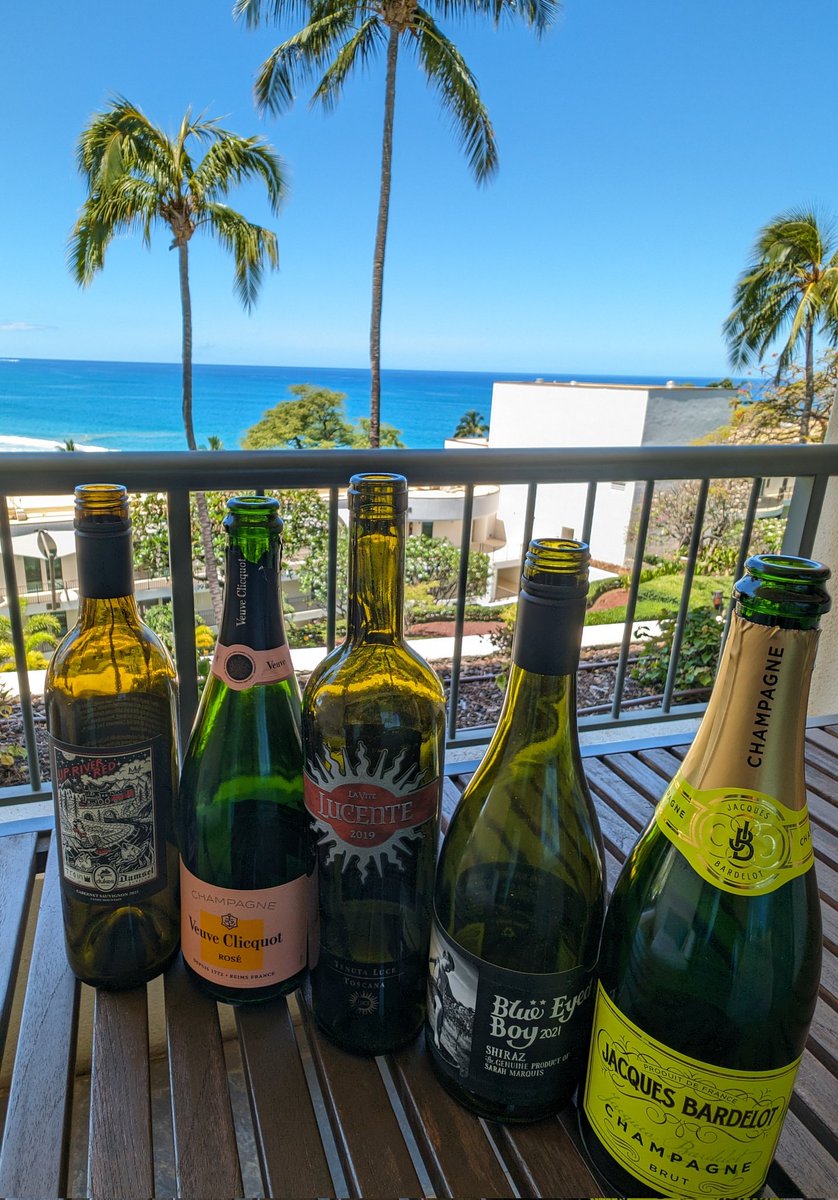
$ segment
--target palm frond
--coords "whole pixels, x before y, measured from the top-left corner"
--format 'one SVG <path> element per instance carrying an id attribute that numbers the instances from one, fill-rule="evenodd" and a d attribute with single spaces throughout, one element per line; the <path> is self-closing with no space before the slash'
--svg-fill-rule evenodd
<path id="1" fill-rule="evenodd" d="M 79 217 L 71 233 L 67 256 L 68 266 L 77 283 L 87 286 L 104 264 L 107 247 L 118 233 L 140 229 L 145 243 L 149 243 L 152 226 L 158 217 L 157 191 L 151 183 L 124 176 L 105 191 L 91 194 L 81 208 Z"/>
<path id="2" fill-rule="evenodd" d="M 417 8 L 406 44 L 415 48 L 428 81 L 436 90 L 443 106 L 451 115 L 452 123 L 467 157 L 474 176 L 479 183 L 487 182 L 497 171 L 498 160 L 494 134 L 488 113 L 481 100 L 476 79 L 457 48 L 442 32 L 426 9 Z"/>
<path id="3" fill-rule="evenodd" d="M 257 298 L 266 263 L 271 269 L 277 269 L 279 264 L 277 239 L 273 232 L 250 222 L 239 213 L 223 204 L 213 203 L 206 207 L 206 223 L 219 240 L 232 254 L 235 262 L 234 291 L 247 311 L 251 310 Z"/>
<path id="4" fill-rule="evenodd" d="M 306 0 L 264 0 L 236 0 L 233 7 L 233 19 L 244 19 L 248 28 L 254 28 L 263 20 L 279 24 L 284 21 L 293 22 L 306 18 L 311 6 Z"/>
<path id="5" fill-rule="evenodd" d="M 561 10 L 560 0 L 434 0 L 433 8 L 441 17 L 461 20 L 465 15 L 490 16 L 496 26 L 500 25 L 504 18 L 512 20 L 521 20 L 539 35 L 547 30 L 556 20 Z"/>
<path id="6" fill-rule="evenodd" d="M 261 178 L 265 184 L 272 210 L 276 212 L 288 194 L 283 161 L 268 144 L 258 137 L 245 137 L 229 134 L 213 144 L 191 176 L 188 187 L 201 205 L 220 199 L 235 185 L 249 178 Z"/>
<path id="7" fill-rule="evenodd" d="M 345 82 L 356 65 L 365 66 L 373 56 L 376 50 L 385 45 L 387 37 L 386 29 L 379 16 L 370 16 L 358 29 L 339 49 L 332 63 L 326 70 L 312 97 L 312 104 L 318 101 L 327 109 L 331 110 L 340 98 Z"/>
<path id="8" fill-rule="evenodd" d="M 336 3 L 321 16 L 314 17 L 306 26 L 275 48 L 260 67 L 254 86 L 256 104 L 260 112 L 267 110 L 278 116 L 292 106 L 298 88 L 306 81 L 327 69 L 334 54 L 355 24 L 359 5 L 349 0 L 345 3 Z"/>
<path id="9" fill-rule="evenodd" d="M 124 172 L 138 169 L 172 186 L 173 147 L 167 137 L 148 120 L 144 113 L 124 97 L 117 96 L 109 108 L 98 113 L 80 136 L 77 151 L 79 168 L 91 188 L 101 189 L 107 187 Z"/>

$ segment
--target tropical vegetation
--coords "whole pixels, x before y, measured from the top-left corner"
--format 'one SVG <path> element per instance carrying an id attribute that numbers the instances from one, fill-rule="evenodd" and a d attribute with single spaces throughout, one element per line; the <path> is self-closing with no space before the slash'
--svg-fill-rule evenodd
<path id="1" fill-rule="evenodd" d="M 47 668 L 49 657 L 45 651 L 54 649 L 62 637 L 62 628 L 57 618 L 52 613 L 26 613 L 26 600 L 20 599 L 20 606 L 23 623 L 23 635 L 26 658 L 26 666 L 30 671 Z M 0 613 L 0 672 L 8 672 L 16 669 L 11 621 L 8 616 Z"/>
<path id="2" fill-rule="evenodd" d="M 461 417 L 453 434 L 453 438 L 474 438 L 486 436 L 489 431 L 489 424 L 481 414 L 475 410 L 468 410 Z"/>
<path id="3" fill-rule="evenodd" d="M 118 234 L 139 232 L 147 246 L 155 229 L 162 228 L 171 238 L 170 249 L 177 249 L 182 321 L 182 417 L 188 449 L 197 450 L 193 420 L 192 352 L 193 338 L 189 267 L 190 241 L 199 230 L 213 236 L 234 258 L 234 291 L 248 312 L 256 301 L 265 268 L 278 268 L 277 238 L 273 232 L 251 221 L 225 203 L 228 192 L 249 179 L 263 182 L 272 211 L 277 212 L 286 192 L 282 161 L 271 147 L 258 137 L 243 137 L 224 129 L 215 118 L 194 117 L 188 108 L 173 138 L 152 123 L 136 105 L 118 96 L 107 108 L 96 114 L 79 138 L 77 158 L 88 192 L 71 235 L 68 258 L 71 272 L 78 283 L 87 286 L 104 266 L 107 247 Z M 217 621 L 221 618 L 222 600 L 205 497 L 199 492 L 197 502 L 208 584 Z"/>
<path id="4" fill-rule="evenodd" d="M 297 449 L 369 446 L 369 419 L 362 417 L 355 425 L 346 419 L 344 409 L 346 394 L 308 384 L 288 386 L 293 398 L 283 400 L 265 412 L 258 422 L 247 430 L 242 442 L 244 449 L 265 449 L 284 447 Z M 385 424 L 380 426 L 380 446 L 403 448 L 399 430 Z"/>
<path id="5" fill-rule="evenodd" d="M 372 306 L 370 328 L 370 365 L 371 371 L 369 445 L 380 445 L 380 352 L 384 265 L 390 202 L 397 65 L 401 46 L 412 54 L 450 119 L 478 184 L 487 182 L 497 171 L 498 158 L 494 132 L 475 77 L 455 45 L 436 22 L 434 12 L 446 18 L 490 18 L 497 27 L 504 19 L 521 20 L 539 35 L 549 27 L 558 12 L 558 0 L 492 0 L 491 5 L 467 0 L 430 0 L 425 8 L 411 0 L 291 0 L 236 0 L 234 13 L 256 26 L 265 14 L 276 23 L 302 21 L 301 27 L 272 51 L 259 70 L 255 86 L 258 109 L 280 115 L 292 105 L 298 87 L 309 80 L 318 79 L 311 100 L 328 111 L 339 101 L 345 84 L 353 72 L 365 70 L 380 51 L 385 55 L 384 111 L 378 209 L 373 260 Z"/>
<path id="6" fill-rule="evenodd" d="M 832 345 L 838 343 L 838 245 L 832 222 L 823 222 L 814 210 L 798 209 L 785 212 L 772 220 L 759 232 L 749 261 L 736 283 L 733 308 L 722 328 L 728 344 L 731 365 L 736 368 L 761 361 L 771 346 L 778 344 L 775 378 L 778 382 L 791 365 L 796 353 L 803 352 L 803 391 L 799 414 L 799 438 L 804 441 L 808 438 L 815 393 L 815 335 L 820 331 Z"/>

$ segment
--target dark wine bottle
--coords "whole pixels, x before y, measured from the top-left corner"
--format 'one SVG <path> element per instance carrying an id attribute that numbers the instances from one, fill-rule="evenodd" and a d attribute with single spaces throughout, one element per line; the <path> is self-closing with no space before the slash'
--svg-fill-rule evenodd
<path id="1" fill-rule="evenodd" d="M 593 1007 L 594 978 L 604 907 L 603 858 L 599 826 L 582 770 L 576 724 L 576 678 L 588 583 L 588 546 L 568 540 L 542 539 L 530 543 L 522 578 L 511 667 L 502 712 L 487 752 L 462 797 L 445 838 L 437 871 L 428 996 L 427 1044 L 435 1071 L 446 1088 L 460 1101 L 485 1117 L 509 1122 L 533 1120 L 557 1111 L 570 1100 L 584 1068 Z"/>
<path id="2" fill-rule="evenodd" d="M 318 843 L 320 939 L 319 961 L 312 971 L 313 1012 L 320 1027 L 343 1048 L 370 1055 L 387 1052 L 415 1037 L 423 1022 L 433 880 L 443 768 L 444 707 L 442 686 L 433 670 L 405 643 L 403 635 L 405 517 L 408 485 L 401 475 L 353 475 L 348 494 L 350 517 L 348 628 L 347 640 L 328 655 L 313 672 L 303 696 L 303 723 L 306 752 L 305 799 Z"/>
<path id="3" fill-rule="evenodd" d="M 817 996 L 821 950 L 821 922 L 804 778 L 805 715 L 820 615 L 829 609 L 826 567 L 806 559 L 769 555 L 749 558 L 745 577 L 734 586 L 732 624 L 708 708 L 690 749 L 618 878 L 605 922 L 597 1000 L 581 1123 L 591 1160 L 614 1191 L 624 1195 L 748 1197 L 761 1191 L 781 1130 Z"/>
<path id="4" fill-rule="evenodd" d="M 155 634 L 141 621 L 135 600 L 128 495 L 123 485 L 92 484 L 75 488 L 75 524 L 80 602 L 79 619 L 55 651 L 46 676 L 45 701 L 49 731 L 66 949 L 70 966 L 79 979 L 94 986 L 121 988 L 140 984 L 162 971 L 176 952 L 178 943 L 177 853 L 173 828 L 173 797 L 177 779 L 175 673 L 169 655 Z"/>
<path id="5" fill-rule="evenodd" d="M 279 597 L 282 524 L 276 499 L 244 495 L 228 500 L 225 602 L 218 643 L 184 759 L 178 798 L 178 831 L 181 853 L 181 929 L 183 956 L 188 970 L 209 993 L 221 1000 L 246 1004 L 281 996 L 299 985 L 306 976 L 308 912 L 313 885 L 314 858 L 303 801 L 300 695 L 285 636 Z"/>

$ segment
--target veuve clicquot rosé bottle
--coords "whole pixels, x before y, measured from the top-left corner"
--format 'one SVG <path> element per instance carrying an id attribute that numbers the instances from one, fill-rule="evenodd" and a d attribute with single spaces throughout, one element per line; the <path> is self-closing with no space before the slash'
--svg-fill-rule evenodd
<path id="1" fill-rule="evenodd" d="M 122 484 L 90 484 L 75 488 L 75 523 L 80 601 L 79 620 L 55 651 L 46 677 L 45 700 L 49 730 L 66 948 L 71 970 L 87 984 L 112 988 L 136 986 L 162 971 L 176 952 L 178 943 L 177 855 L 173 825 L 173 799 L 177 781 L 175 672 L 169 655 L 155 634 L 141 621 L 135 599 L 128 495 Z"/>
<path id="2" fill-rule="evenodd" d="M 747 1197 L 760 1193 L 783 1125 L 817 996 L 821 955 L 821 920 L 804 779 L 804 741 L 806 706 L 821 614 L 828 610 L 827 567 L 806 559 L 767 555 L 750 558 L 733 594 L 734 616 L 709 706 L 689 752 L 624 867 L 613 893 L 604 927 L 598 992 L 581 1120 L 585 1143 L 594 1163 L 615 1193 L 632 1196 Z"/>
<path id="3" fill-rule="evenodd" d="M 437 873 L 428 994 L 427 1041 L 433 1067 L 446 1088 L 460 1101 L 483 1116 L 504 1121 L 532 1121 L 557 1111 L 570 1100 L 584 1069 L 593 1007 L 595 972 L 604 906 L 601 835 L 581 764 L 576 724 L 576 676 L 588 586 L 588 546 L 565 539 L 544 539 L 531 542 L 522 577 L 511 666 L 503 708 L 489 748 L 464 793 L 444 840 Z"/>
<path id="4" fill-rule="evenodd" d="M 307 929 L 314 860 L 303 802 L 300 697 L 284 632 L 279 595 L 282 523 L 276 499 L 243 495 L 228 501 L 225 600 L 219 639 L 184 759 L 178 798 L 178 830 L 181 853 L 181 931 L 184 962 L 197 981 L 216 998 L 242 1004 L 287 994 L 304 980 L 307 967 Z"/>
<path id="5" fill-rule="evenodd" d="M 442 687 L 435 673 L 403 640 L 405 522 L 408 496 L 406 479 L 398 474 L 353 475 L 348 493 L 350 517 L 349 592 L 346 640 L 317 666 L 304 691 L 305 800 L 317 841 L 319 885 L 320 951 L 312 976 L 313 1012 L 320 1027 L 339 1045 L 359 1053 L 382 1054 L 415 1037 L 423 1022 L 433 880 L 443 769 L 444 704 Z"/>

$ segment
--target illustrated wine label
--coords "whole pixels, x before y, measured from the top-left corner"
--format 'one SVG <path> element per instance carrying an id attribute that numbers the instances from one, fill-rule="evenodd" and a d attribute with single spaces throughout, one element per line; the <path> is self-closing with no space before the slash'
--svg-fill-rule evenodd
<path id="1" fill-rule="evenodd" d="M 282 885 L 261 889 L 235 890 L 208 884 L 190 872 L 181 860 L 181 943 L 184 960 L 197 974 L 210 981 L 227 987 L 254 988 L 270 986 L 290 978 L 305 967 L 307 960 L 308 925 L 311 879 L 305 875 Z"/>
<path id="2" fill-rule="evenodd" d="M 595 969 L 582 967 L 561 973 L 533 974 L 503 969 L 476 957 L 454 942 L 434 919 L 429 965 L 427 1012 L 428 1047 L 440 1072 L 468 1091 L 489 1102 L 524 1105 L 530 1108 L 551 1104 L 566 1087 L 568 1076 L 584 1051 L 590 1025 Z"/>
<path id="3" fill-rule="evenodd" d="M 304 773 L 304 801 L 314 825 L 323 867 L 338 853 L 344 852 L 344 868 L 354 858 L 361 871 L 370 862 L 398 864 L 400 850 L 409 850 L 412 843 L 422 838 L 424 825 L 438 815 L 442 780 L 419 768 L 407 750 L 396 756 L 389 769 L 384 764 L 389 755 L 380 755 L 377 762 L 361 747 L 354 767 L 346 767 L 334 760 L 327 763 L 309 760 Z"/>
<path id="4" fill-rule="evenodd" d="M 807 871 L 814 861 L 812 841 L 807 809 L 790 809 L 772 797 L 756 791 L 728 788 L 696 789 L 678 772 L 655 810 L 657 825 L 701 877 L 718 888 L 736 895 L 755 896 L 767 894 Z"/>
<path id="5" fill-rule="evenodd" d="M 242 691 L 254 686 L 279 682 L 292 676 L 293 668 L 287 643 L 267 650 L 256 650 L 244 644 L 224 644 L 219 641 L 216 645 L 211 666 L 211 672 L 233 690 Z"/>
<path id="6" fill-rule="evenodd" d="M 137 900 L 160 889 L 166 881 L 165 853 L 157 814 L 171 801 L 171 761 L 161 736 L 135 745 L 97 749 L 76 746 L 51 738 L 52 777 L 60 844 L 60 864 L 65 886 L 88 902 L 114 904 Z"/>
<path id="7" fill-rule="evenodd" d="M 786 1113 L 800 1059 L 778 1069 L 761 1072 L 734 1071 L 681 1055 L 644 1033 L 616 1007 L 599 984 L 583 1106 L 591 1126 L 608 1152 L 624 1169 L 656 1191 L 676 1197 L 743 1197 L 757 1194 L 767 1174 Z"/>

